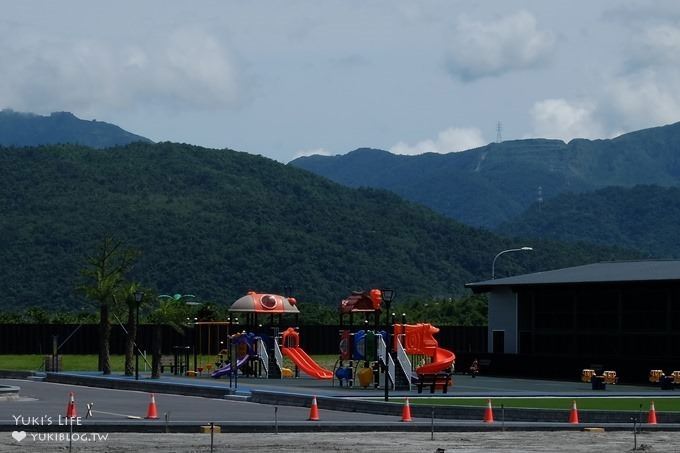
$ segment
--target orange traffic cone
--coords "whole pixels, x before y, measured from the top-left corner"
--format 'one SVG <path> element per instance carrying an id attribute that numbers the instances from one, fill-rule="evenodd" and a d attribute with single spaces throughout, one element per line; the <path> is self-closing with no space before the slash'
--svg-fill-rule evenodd
<path id="1" fill-rule="evenodd" d="M 402 412 L 402 416 L 401 421 L 404 422 L 410 422 L 412 421 L 410 407 L 408 398 L 406 398 L 405 404 L 403 407 Z"/>
<path id="2" fill-rule="evenodd" d="M 483 421 L 487 423 L 492 423 L 494 422 L 492 405 L 491 406 L 491 401 L 489 398 L 487 408 L 486 408 Z"/>
<path id="3" fill-rule="evenodd" d="M 70 398 L 67 406 L 66 413 L 66 418 L 76 418 L 77 416 L 77 412 L 74 399 L 74 392 L 69 392 L 69 396 Z"/>
<path id="4" fill-rule="evenodd" d="M 579 424 L 579 418 L 576 403 L 574 399 L 573 402 L 572 408 L 570 412 L 569 421 L 570 424 Z"/>
<path id="5" fill-rule="evenodd" d="M 314 396 L 312 402 L 311 409 L 310 407 L 309 421 L 318 421 L 320 420 L 317 402 L 316 396 Z"/>
<path id="6" fill-rule="evenodd" d="M 657 423 L 656 413 L 655 410 L 654 401 L 651 401 L 651 404 L 650 409 L 648 415 L 647 423 L 650 424 L 656 425 Z"/>
<path id="7" fill-rule="evenodd" d="M 146 419 L 159 419 L 158 415 L 157 408 L 155 400 L 155 396 L 152 392 L 151 394 L 151 398 L 150 403 L 149 403 L 147 412 Z"/>

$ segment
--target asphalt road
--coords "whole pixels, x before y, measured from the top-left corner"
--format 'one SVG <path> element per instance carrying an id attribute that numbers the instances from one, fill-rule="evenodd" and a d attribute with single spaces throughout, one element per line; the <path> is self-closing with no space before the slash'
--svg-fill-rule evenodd
<path id="1" fill-rule="evenodd" d="M 77 411 L 82 423 L 111 422 L 121 421 L 134 422 L 129 416 L 145 418 L 150 400 L 150 394 L 143 392 L 96 388 L 23 380 L 2 379 L 0 385 L 11 385 L 21 387 L 19 400 L 0 401 L 0 423 L 18 425 L 39 423 L 51 417 L 52 423 L 59 423 L 59 416 L 64 417 L 69 399 L 69 392 L 74 392 Z M 274 407 L 240 400 L 215 399 L 164 394 L 155 395 L 158 416 L 162 419 L 169 413 L 169 422 L 198 423 L 249 423 L 274 422 Z M 396 417 L 338 411 L 320 410 L 320 417 L 322 421 L 347 423 L 384 422 L 394 423 Z M 278 422 L 303 422 L 308 419 L 310 412 L 309 408 L 279 406 L 276 414 Z M 86 419 L 87 403 L 93 403 L 93 417 Z"/>

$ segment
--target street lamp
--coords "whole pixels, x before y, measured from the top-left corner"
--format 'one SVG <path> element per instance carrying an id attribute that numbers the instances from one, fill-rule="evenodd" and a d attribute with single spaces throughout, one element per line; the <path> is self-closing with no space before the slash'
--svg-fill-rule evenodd
<path id="1" fill-rule="evenodd" d="M 395 294 L 394 290 L 390 289 L 381 289 L 381 296 L 382 300 L 385 304 L 386 314 L 387 319 L 386 322 L 387 326 L 386 331 L 386 340 L 385 363 L 384 362 L 385 370 L 384 400 L 387 402 L 389 398 L 389 360 L 391 356 L 390 325 L 389 327 L 390 306 Z"/>
<path id="2" fill-rule="evenodd" d="M 136 314 L 135 318 L 136 324 L 135 341 L 136 345 L 135 352 L 136 350 L 135 361 L 135 380 L 139 380 L 139 344 L 138 339 L 139 335 L 139 309 L 142 301 L 144 297 L 144 292 L 136 291 L 134 294 L 134 298 L 136 305 Z"/>
<path id="3" fill-rule="evenodd" d="M 532 247 L 523 246 L 525 247 L 504 250 L 500 252 L 495 256 L 493 261 L 492 264 L 492 279 L 495 279 L 495 263 L 499 256 L 503 254 L 511 252 L 526 251 L 533 251 Z"/>

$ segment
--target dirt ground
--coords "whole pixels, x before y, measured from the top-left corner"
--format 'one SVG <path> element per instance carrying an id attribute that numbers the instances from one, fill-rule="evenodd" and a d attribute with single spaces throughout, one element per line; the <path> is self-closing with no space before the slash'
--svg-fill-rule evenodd
<path id="1" fill-rule="evenodd" d="M 253 435 L 249 434 L 215 434 L 213 452 L 367 452 L 378 453 L 417 452 L 573 452 L 605 451 L 609 453 L 634 451 L 634 438 L 632 432 L 609 432 L 599 433 L 587 432 L 560 431 L 556 432 L 514 432 L 436 433 L 433 441 L 430 433 L 290 433 Z M 107 440 L 94 442 L 73 442 L 72 452 L 127 452 L 131 451 L 194 452 L 210 452 L 210 434 L 145 434 L 111 433 Z M 18 442 L 9 433 L 0 433 L 0 451 L 20 451 L 27 452 L 68 451 L 68 441 L 33 440 L 30 435 Z M 680 452 L 680 432 L 644 432 L 637 435 L 637 451 Z"/>

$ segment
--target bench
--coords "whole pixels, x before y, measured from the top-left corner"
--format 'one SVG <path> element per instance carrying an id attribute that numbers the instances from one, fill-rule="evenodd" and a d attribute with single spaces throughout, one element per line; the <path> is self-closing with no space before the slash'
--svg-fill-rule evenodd
<path id="1" fill-rule="evenodd" d="M 170 372 L 174 374 L 176 372 L 175 367 L 175 357 L 172 355 L 161 355 L 160 366 L 161 372 L 162 374 L 167 366 L 170 370 Z M 184 372 L 185 366 L 180 366 L 181 369 L 177 371 L 181 374 Z"/>
<path id="2" fill-rule="evenodd" d="M 658 369 L 656 370 L 650 370 L 649 375 L 649 382 L 654 383 L 659 383 L 661 380 L 665 375 L 663 371 Z"/>
<path id="3" fill-rule="evenodd" d="M 595 376 L 595 370 L 593 369 L 583 369 L 581 373 L 581 381 L 585 383 L 589 383 L 592 381 L 592 377 Z"/>
<path id="4" fill-rule="evenodd" d="M 618 382 L 618 378 L 616 372 L 617 371 L 613 371 L 609 370 L 611 371 L 604 371 L 602 375 L 604 378 L 604 382 L 607 384 L 615 384 Z"/>
<path id="5" fill-rule="evenodd" d="M 673 384 L 678 385 L 680 385 L 680 371 L 673 371 L 671 375 L 673 379 Z"/>
<path id="6" fill-rule="evenodd" d="M 448 393 L 448 386 L 453 384 L 450 372 L 441 372 L 443 373 L 423 374 L 418 374 L 418 380 L 417 384 L 418 394 L 422 393 L 424 385 L 428 385 L 430 388 L 430 393 L 435 393 L 436 387 L 442 387 L 442 393 Z"/>

